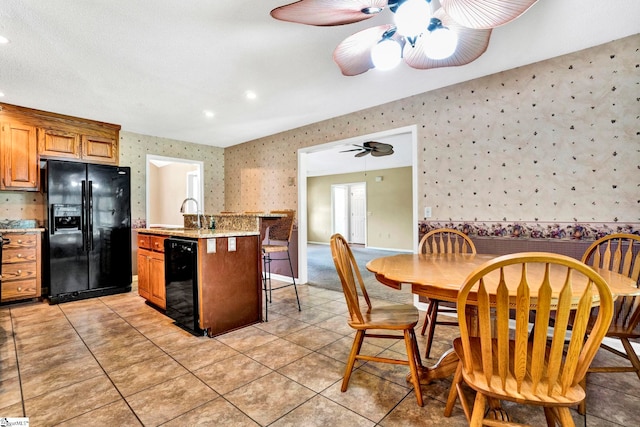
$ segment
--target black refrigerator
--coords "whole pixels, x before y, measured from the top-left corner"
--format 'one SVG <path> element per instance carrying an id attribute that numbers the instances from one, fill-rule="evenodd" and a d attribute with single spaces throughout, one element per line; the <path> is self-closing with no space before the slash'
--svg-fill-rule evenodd
<path id="1" fill-rule="evenodd" d="M 43 171 L 46 184 L 45 224 L 46 228 L 45 263 L 45 284 L 48 288 L 48 297 L 51 304 L 131 291 L 132 278 L 131 251 L 130 180 L 130 168 L 104 165 L 52 160 L 47 160 Z"/>

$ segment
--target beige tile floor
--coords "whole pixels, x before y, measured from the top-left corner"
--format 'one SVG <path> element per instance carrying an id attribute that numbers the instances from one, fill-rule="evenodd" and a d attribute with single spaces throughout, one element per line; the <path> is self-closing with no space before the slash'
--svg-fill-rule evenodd
<path id="1" fill-rule="evenodd" d="M 453 417 L 446 419 L 442 415 L 450 381 L 445 379 L 421 387 L 426 400 L 423 408 L 417 406 L 412 388 L 405 381 L 407 367 L 367 363 L 358 366 L 345 393 L 340 392 L 341 380 L 353 335 L 346 323 L 347 310 L 341 293 L 304 285 L 299 287 L 302 311 L 298 313 L 291 287 L 275 291 L 268 322 L 251 326 L 213 338 L 191 336 L 172 324 L 169 319 L 144 303 L 135 292 L 51 306 L 43 302 L 0 307 L 0 417 L 29 417 L 31 426 L 158 426 L 187 426 L 200 425 L 223 426 L 360 426 L 466 425 L 461 409 L 457 407 Z M 588 426 L 640 425 L 640 381 L 634 374 L 594 374 L 589 377 Z M 543 426 L 544 418 L 541 409 L 506 405 L 514 420 Z M 376 340 L 366 344 L 363 351 L 403 357 L 404 343 Z M 449 347 L 456 328 L 440 327 L 431 354 L 440 354 Z M 574 413 L 576 425 L 584 425 L 584 418 Z M 610 356 L 599 354 L 597 359 L 604 360 Z M 425 340 L 419 336 L 421 348 Z M 374 304 L 387 303 L 377 299 Z"/>

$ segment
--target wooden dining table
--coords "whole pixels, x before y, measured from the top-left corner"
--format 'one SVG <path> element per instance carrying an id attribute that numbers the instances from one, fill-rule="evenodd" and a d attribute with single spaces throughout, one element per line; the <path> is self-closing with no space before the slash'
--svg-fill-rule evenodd
<path id="1" fill-rule="evenodd" d="M 366 264 L 366 268 L 373 273 L 379 282 L 394 289 L 400 289 L 405 285 L 411 286 L 412 294 L 443 301 L 456 302 L 459 291 L 467 276 L 480 266 L 499 255 L 485 254 L 400 254 L 373 259 Z M 419 366 L 421 383 L 428 383 L 436 379 L 448 377 L 454 373 L 459 359 L 453 349 L 449 349 L 441 357 L 436 364 L 430 367 Z M 640 295 L 640 290 L 631 278 L 604 269 L 594 268 L 606 281 L 614 296 L 631 295 Z M 561 286 L 566 278 L 566 268 L 557 268 L 551 267 L 550 274 L 551 283 Z M 542 279 L 544 272 L 544 264 L 528 265 L 529 277 Z M 468 300 L 472 303 L 467 308 L 469 318 L 473 323 L 475 310 L 473 303 L 475 296 L 471 293 Z M 497 272 L 495 277 L 488 276 L 487 287 L 489 291 L 497 286 L 498 278 Z M 520 275 L 520 269 L 516 266 L 512 269 L 507 269 L 506 274 Z M 582 286 L 579 277 L 574 277 L 573 282 L 576 287 Z M 515 297 L 517 289 L 513 288 L 509 292 Z M 470 332 L 474 331 L 474 325 L 470 324 Z M 532 289 L 531 294 L 534 298 L 536 290 Z M 594 306 L 599 304 L 594 299 Z M 584 279 L 584 286 L 588 282 Z M 513 283 L 513 279 L 506 282 Z"/>

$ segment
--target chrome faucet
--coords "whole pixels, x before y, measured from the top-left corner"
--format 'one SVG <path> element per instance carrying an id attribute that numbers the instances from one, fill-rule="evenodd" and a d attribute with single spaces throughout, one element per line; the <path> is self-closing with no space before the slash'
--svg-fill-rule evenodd
<path id="1" fill-rule="evenodd" d="M 202 229 L 201 218 L 201 213 L 199 209 L 198 202 L 196 199 L 190 197 L 183 200 L 180 210 L 181 214 L 185 212 L 185 206 L 188 201 L 192 201 L 194 202 L 196 207 L 197 225 L 198 229 Z"/>

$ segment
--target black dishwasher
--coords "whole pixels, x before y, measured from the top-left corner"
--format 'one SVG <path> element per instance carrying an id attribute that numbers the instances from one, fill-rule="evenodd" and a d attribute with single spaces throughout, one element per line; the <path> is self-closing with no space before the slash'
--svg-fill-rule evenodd
<path id="1" fill-rule="evenodd" d="M 165 240 L 165 278 L 166 300 L 166 315 L 175 320 L 176 324 L 194 335 L 203 335 L 204 331 L 199 326 L 198 287 L 197 271 L 198 245 L 196 240 L 169 238 Z"/>

